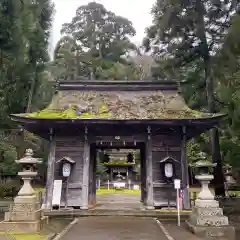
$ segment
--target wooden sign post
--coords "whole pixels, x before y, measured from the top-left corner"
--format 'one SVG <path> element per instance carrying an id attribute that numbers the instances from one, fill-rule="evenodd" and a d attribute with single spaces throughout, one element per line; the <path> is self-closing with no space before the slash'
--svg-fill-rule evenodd
<path id="1" fill-rule="evenodd" d="M 180 198 L 179 193 L 181 185 L 181 181 L 179 179 L 175 179 L 174 182 L 174 188 L 176 189 L 177 195 L 177 205 L 178 219 L 178 226 L 180 226 L 180 205 L 179 196 Z"/>

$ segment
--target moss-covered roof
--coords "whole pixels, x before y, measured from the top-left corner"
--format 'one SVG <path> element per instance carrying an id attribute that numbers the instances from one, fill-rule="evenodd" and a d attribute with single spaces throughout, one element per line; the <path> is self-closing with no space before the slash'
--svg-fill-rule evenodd
<path id="1" fill-rule="evenodd" d="M 220 115 L 214 114 L 210 114 L 192 110 L 187 106 L 183 98 L 175 91 L 88 91 L 66 90 L 58 92 L 53 98 L 49 106 L 43 110 L 38 112 L 23 114 L 16 114 L 15 116 L 27 118 L 48 119 L 103 119 L 116 120 L 153 119 L 186 119 L 209 118 Z"/>

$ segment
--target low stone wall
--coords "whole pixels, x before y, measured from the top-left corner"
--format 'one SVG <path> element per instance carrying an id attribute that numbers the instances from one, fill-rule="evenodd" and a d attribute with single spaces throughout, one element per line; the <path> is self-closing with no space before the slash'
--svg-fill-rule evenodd
<path id="1" fill-rule="evenodd" d="M 230 198 L 224 199 L 219 200 L 220 205 L 223 209 L 225 215 L 228 216 L 230 224 L 235 227 L 236 235 L 237 237 L 240 233 L 240 198 L 236 198 L 238 197 L 234 198 Z"/>
<path id="2" fill-rule="evenodd" d="M 223 208 L 223 210 L 225 213 L 226 214 L 232 214 L 230 213 L 239 214 L 240 212 L 240 197 L 233 197 L 235 198 L 230 198 L 220 199 L 218 200 L 221 208 Z"/>

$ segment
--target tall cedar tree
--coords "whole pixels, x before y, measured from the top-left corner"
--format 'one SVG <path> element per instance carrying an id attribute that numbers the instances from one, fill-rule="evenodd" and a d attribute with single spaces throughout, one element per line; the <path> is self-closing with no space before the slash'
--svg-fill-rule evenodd
<path id="1" fill-rule="evenodd" d="M 214 82 L 212 73 L 213 57 L 223 42 L 227 32 L 231 25 L 231 18 L 239 9 L 239 0 L 157 0 L 152 10 L 153 21 L 153 25 L 147 29 L 147 36 L 144 40 L 144 44 L 147 50 L 154 49 L 155 54 L 170 59 L 170 63 L 176 68 L 187 66 L 195 61 L 202 63 L 202 68 L 204 72 L 204 83 L 206 88 L 208 111 L 214 113 L 216 110 L 214 96 Z M 224 179 L 222 171 L 222 165 L 219 141 L 219 133 L 217 127 L 211 130 L 212 156 L 212 161 L 218 163 L 214 173 L 215 177 L 215 191 L 216 195 L 225 195 L 224 184 Z"/>
<path id="2" fill-rule="evenodd" d="M 63 24 L 61 32 L 74 40 L 77 44 L 77 49 L 74 51 L 81 51 L 86 53 L 80 55 L 85 56 L 78 59 L 77 62 L 84 61 L 91 65 L 91 76 L 97 73 L 96 65 L 103 67 L 106 61 L 102 61 L 103 59 L 108 61 L 125 63 L 124 59 L 121 57 L 136 46 L 130 42 L 129 37 L 135 35 L 135 30 L 133 27 L 131 22 L 127 19 L 117 15 L 109 11 L 101 4 L 95 2 L 91 2 L 86 5 L 80 6 L 76 11 L 76 16 L 73 17 L 71 22 Z"/>
<path id="3" fill-rule="evenodd" d="M 32 98 L 35 94 L 39 85 L 42 85 L 43 75 L 45 68 L 45 64 L 48 60 L 48 41 L 50 32 L 53 9 L 53 5 L 51 0 L 23 0 L 19 1 L 13 0 L 0 0 L 0 90 L 1 101 L 0 120 L 0 162 L 4 163 L 2 166 L 0 163 L 0 173 L 14 174 L 13 166 L 17 150 L 18 157 L 22 157 L 23 152 L 26 147 L 34 146 L 33 139 L 26 135 L 23 141 L 22 131 L 19 136 L 18 126 L 8 117 L 12 113 L 18 113 L 23 112 L 31 106 Z M 43 102 L 38 99 L 36 106 Z"/>

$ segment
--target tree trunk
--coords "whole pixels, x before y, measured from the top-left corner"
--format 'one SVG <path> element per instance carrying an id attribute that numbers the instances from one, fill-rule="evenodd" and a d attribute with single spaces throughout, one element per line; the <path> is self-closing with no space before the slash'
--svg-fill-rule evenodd
<path id="1" fill-rule="evenodd" d="M 204 18 L 205 7 L 202 1 L 197 1 L 196 4 L 199 13 L 198 18 L 198 30 L 197 28 L 199 39 L 201 40 L 202 48 L 202 56 L 204 63 L 205 78 L 208 108 L 209 113 L 215 113 L 214 91 L 214 87 L 211 70 L 211 59 L 207 42 L 205 25 Z M 211 144 L 212 162 L 217 163 L 217 167 L 214 170 L 214 179 L 213 181 L 216 195 L 220 195 L 225 196 L 224 178 L 222 168 L 222 163 L 219 140 L 219 133 L 217 128 L 213 128 L 211 131 Z"/>
<path id="2" fill-rule="evenodd" d="M 212 152 L 212 161 L 217 164 L 216 168 L 214 170 L 214 181 L 215 195 L 218 196 L 225 196 L 225 192 L 224 177 L 222 166 L 222 160 L 220 151 L 219 136 L 219 132 L 217 128 L 216 127 L 211 130 Z"/>
<path id="3" fill-rule="evenodd" d="M 32 80 L 31 85 L 28 96 L 28 100 L 27 104 L 26 113 L 30 113 L 31 111 L 32 102 L 33 98 L 34 90 L 35 88 L 37 75 L 36 70 L 36 66 L 33 68 L 35 69 L 34 76 Z"/>

